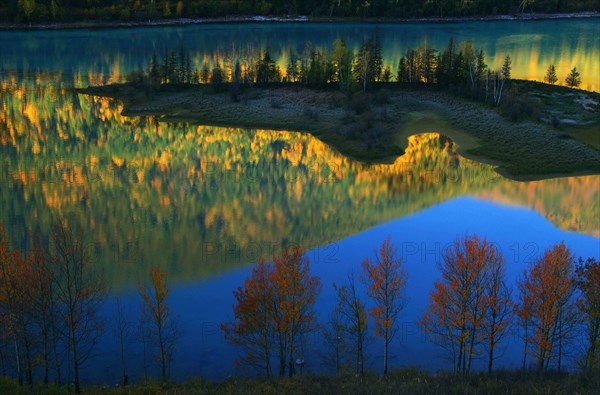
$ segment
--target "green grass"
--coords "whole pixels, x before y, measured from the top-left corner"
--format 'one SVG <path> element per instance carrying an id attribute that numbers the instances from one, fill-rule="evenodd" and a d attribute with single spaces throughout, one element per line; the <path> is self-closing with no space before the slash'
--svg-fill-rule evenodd
<path id="1" fill-rule="evenodd" d="M 410 135 L 425 132 L 439 132 L 458 142 L 460 153 L 472 159 L 498 166 L 498 172 L 509 178 L 523 180 L 538 179 L 571 174 L 600 174 L 600 94 L 528 81 L 513 81 L 507 92 L 504 107 L 495 107 L 453 96 L 448 93 L 425 89 L 401 90 L 394 84 L 386 85 L 390 90 L 381 101 L 381 92 L 345 94 L 337 91 L 302 88 L 283 85 L 277 87 L 245 89 L 239 102 L 232 102 L 226 92 L 214 94 L 208 86 L 193 85 L 163 86 L 155 93 L 148 95 L 146 90 L 126 84 L 85 89 L 78 92 L 115 98 L 125 102 L 123 114 L 132 116 L 153 114 L 161 116 L 161 120 L 167 122 L 183 121 L 208 125 L 310 132 L 346 156 L 366 162 L 389 163 L 403 153 Z"/>

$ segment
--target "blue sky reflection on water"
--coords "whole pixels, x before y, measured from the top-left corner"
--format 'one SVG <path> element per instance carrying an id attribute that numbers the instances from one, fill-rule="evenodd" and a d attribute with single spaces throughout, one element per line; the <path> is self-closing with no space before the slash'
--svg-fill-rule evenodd
<path id="1" fill-rule="evenodd" d="M 417 326 L 417 321 L 428 304 L 430 291 L 439 273 L 437 264 L 445 247 L 460 235 L 476 233 L 496 243 L 503 253 L 507 263 L 507 275 L 511 283 L 521 274 L 528 262 L 537 257 L 556 242 L 564 241 L 577 257 L 600 257 L 600 238 L 561 230 L 533 210 L 494 203 L 464 195 L 417 213 L 382 224 L 329 245 L 308 251 L 312 274 L 321 277 L 323 289 L 317 303 L 320 322 L 325 322 L 335 302 L 332 284 L 343 282 L 350 270 L 360 273 L 360 264 L 366 256 L 371 256 L 388 234 L 397 246 L 409 274 L 407 291 L 408 303 L 400 318 L 400 330 L 391 350 L 390 362 L 392 366 L 415 366 L 431 370 L 451 369 L 451 364 L 442 350 L 427 342 Z M 222 379 L 232 375 L 246 373 L 244 369 L 234 367 L 233 362 L 238 352 L 234 347 L 227 345 L 219 328 L 220 323 L 232 318 L 233 290 L 243 284 L 244 279 L 250 272 L 252 263 L 245 267 L 226 274 L 194 282 L 173 285 L 170 300 L 173 313 L 179 316 L 182 333 L 172 370 L 176 378 L 184 378 L 196 375 L 212 379 Z M 106 381 L 118 380 L 120 372 L 116 345 L 106 344 L 98 348 L 107 351 L 88 365 L 107 366 L 102 373 Z M 521 362 L 522 342 L 514 335 L 504 341 L 505 353 L 496 363 L 496 367 L 515 367 Z M 327 368 L 319 365 L 320 337 L 317 333 L 307 337 L 303 350 L 309 371 L 320 371 Z M 142 352 L 135 344 L 130 347 L 132 357 L 128 362 L 133 380 L 143 373 Z M 369 345 L 368 368 L 379 371 L 381 367 L 381 343 L 374 339 Z M 137 317 L 139 308 L 139 296 L 134 292 L 128 292 L 120 295 L 127 310 Z M 150 374 L 157 374 L 156 365 L 151 361 Z M 107 303 L 107 314 L 113 309 L 112 300 Z"/>

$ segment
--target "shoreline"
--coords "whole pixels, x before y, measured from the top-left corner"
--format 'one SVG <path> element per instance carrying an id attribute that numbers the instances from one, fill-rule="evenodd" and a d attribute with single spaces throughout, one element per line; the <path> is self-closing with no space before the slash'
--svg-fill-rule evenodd
<path id="1" fill-rule="evenodd" d="M 345 17 L 319 17 L 297 16 L 229 16 L 213 18 L 186 18 L 115 22 L 111 21 L 65 22 L 53 23 L 17 24 L 0 23 L 0 31 L 28 31 L 51 30 L 100 29 L 150 27 L 159 27 L 197 25 L 224 24 L 278 23 L 355 23 L 376 24 L 380 23 L 391 24 L 434 23 L 455 23 L 485 21 L 521 21 L 559 19 L 600 18 L 600 12 L 586 12 L 551 14 L 527 13 L 508 15 L 487 15 L 463 17 L 428 17 L 407 19 L 403 18 L 391 18 L 379 17 L 367 18 Z"/>

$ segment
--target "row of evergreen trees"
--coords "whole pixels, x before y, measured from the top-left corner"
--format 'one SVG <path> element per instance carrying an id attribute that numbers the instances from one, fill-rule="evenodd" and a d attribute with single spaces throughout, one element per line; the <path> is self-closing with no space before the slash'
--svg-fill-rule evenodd
<path id="1" fill-rule="evenodd" d="M 400 60 L 395 76 L 392 72 L 390 66 L 383 63 L 381 37 L 376 29 L 373 36 L 362 44 L 356 52 L 348 47 L 342 39 L 336 39 L 330 51 L 314 47 L 311 42 L 307 42 L 302 52 L 290 51 L 288 63 L 284 71 L 276 64 L 269 49 L 235 54 L 216 54 L 212 65 L 205 61 L 200 68 L 193 67 L 190 55 L 183 48 L 178 51 L 167 51 L 159 63 L 156 53 L 152 57 L 148 72 L 135 74 L 131 81 L 149 82 L 156 86 L 163 84 L 192 83 L 210 83 L 218 92 L 225 82 L 231 82 L 231 89 L 238 92 L 241 84 L 251 85 L 256 84 L 291 83 L 311 87 L 367 90 L 381 83 L 397 82 L 404 86 L 435 86 L 442 89 L 449 89 L 496 104 L 500 103 L 503 88 L 511 73 L 511 59 L 507 55 L 501 70 L 493 70 L 486 64 L 483 50 L 474 48 L 470 42 L 456 43 L 452 37 L 445 48 L 439 51 L 427 45 L 407 49 Z"/>
<path id="2" fill-rule="evenodd" d="M 426 44 L 413 48 L 406 49 L 397 67 L 397 72 L 393 74 L 390 65 L 384 64 L 382 54 L 382 42 L 377 28 L 371 38 L 367 40 L 355 51 L 347 46 L 343 39 L 335 39 L 331 50 L 316 48 L 309 40 L 300 53 L 290 49 L 287 66 L 283 69 L 278 66 L 272 56 L 269 48 L 262 50 L 248 49 L 238 52 L 233 51 L 215 55 L 211 65 L 205 60 L 199 68 L 195 67 L 189 53 L 182 48 L 178 51 L 167 51 L 160 61 L 153 55 L 147 72 L 134 73 L 129 81 L 138 83 L 149 82 L 157 88 L 161 84 L 197 83 L 211 84 L 218 92 L 229 82 L 233 100 L 237 100 L 240 92 L 240 85 L 262 85 L 282 83 L 329 89 L 336 88 L 346 91 L 361 89 L 367 90 L 381 84 L 398 83 L 404 87 L 420 87 L 431 86 L 500 106 L 507 83 L 511 77 L 511 58 L 507 54 L 500 69 L 496 70 L 487 65 L 484 51 L 473 47 L 469 41 L 458 43 L 452 37 L 443 50 L 438 50 Z M 580 74 L 574 68 L 564 82 L 570 87 L 577 87 L 581 81 Z M 547 83 L 554 84 L 558 81 L 554 65 L 550 65 L 545 79 Z"/>

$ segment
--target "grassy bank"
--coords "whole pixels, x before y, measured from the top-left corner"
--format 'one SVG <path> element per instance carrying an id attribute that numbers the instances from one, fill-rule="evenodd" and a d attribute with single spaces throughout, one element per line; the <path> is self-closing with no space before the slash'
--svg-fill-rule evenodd
<path id="1" fill-rule="evenodd" d="M 180 384 L 163 384 L 154 381 L 150 381 L 126 387 L 92 386 L 84 387 L 82 393 L 87 394 L 139 395 L 144 394 L 179 394 L 183 395 L 202 394 L 287 394 L 382 394 L 409 394 L 413 395 L 424 394 L 580 394 L 597 394 L 600 387 L 600 376 L 591 374 L 586 374 L 519 372 L 508 371 L 489 374 L 481 373 L 466 375 L 451 373 L 442 373 L 432 374 L 413 369 L 403 369 L 390 372 L 386 377 L 371 374 L 356 376 L 351 374 L 323 376 L 307 375 L 303 377 L 267 379 L 247 379 L 241 378 L 229 379 L 223 382 L 214 382 L 197 379 L 192 379 Z M 0 391 L 4 394 L 68 394 L 68 388 L 64 387 L 36 385 L 35 387 L 19 387 L 16 381 L 6 378 L 0 378 Z"/>
<path id="2" fill-rule="evenodd" d="M 498 166 L 497 171 L 507 177 L 521 180 L 540 179 L 563 175 L 600 173 L 599 94 L 527 81 L 513 81 L 511 89 L 505 93 L 507 104 L 502 109 L 471 101 L 441 91 L 420 89 L 413 90 L 399 89 L 392 84 L 376 92 L 347 94 L 338 91 L 320 90 L 280 85 L 272 87 L 246 89 L 240 96 L 240 101 L 232 101 L 227 92 L 213 93 L 210 87 L 201 85 L 163 85 L 158 89 L 122 84 L 78 90 L 82 93 L 115 98 L 124 102 L 124 116 L 158 115 L 166 122 L 188 122 L 208 125 L 301 131 L 309 132 L 347 156 L 367 162 L 389 163 L 404 152 L 408 136 L 424 132 L 437 132 L 447 135 L 459 144 L 460 153 L 466 157 Z"/>

